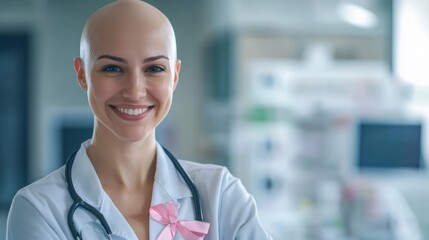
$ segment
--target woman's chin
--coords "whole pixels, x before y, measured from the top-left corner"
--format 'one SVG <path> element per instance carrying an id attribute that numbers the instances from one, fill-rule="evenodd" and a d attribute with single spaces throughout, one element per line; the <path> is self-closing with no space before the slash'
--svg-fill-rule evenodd
<path id="1" fill-rule="evenodd" d="M 117 134 L 117 136 L 122 142 L 127 143 L 135 143 L 143 141 L 148 139 L 151 135 L 152 134 L 146 133 L 140 133 L 132 132 L 134 133 L 122 134 L 119 137 Z"/>

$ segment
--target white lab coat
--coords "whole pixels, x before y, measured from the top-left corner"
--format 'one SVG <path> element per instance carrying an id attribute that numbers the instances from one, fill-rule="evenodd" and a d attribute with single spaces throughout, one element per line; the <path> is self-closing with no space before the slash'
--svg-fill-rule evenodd
<path id="1" fill-rule="evenodd" d="M 226 240 L 230 239 L 255 240 L 272 239 L 269 235 L 265 233 L 260 224 L 254 199 L 245 189 L 239 180 L 231 175 L 226 168 L 214 165 L 193 163 L 188 161 L 180 161 L 182 165 L 199 190 L 202 208 L 205 221 L 210 223 L 210 229 L 205 239 L 212 240 L 219 239 Z M 67 223 L 67 215 L 72 202 L 71 198 L 65 184 L 65 168 L 63 167 L 40 180 L 20 190 L 16 195 L 12 203 L 8 218 L 6 240 L 20 240 L 29 239 L 36 240 L 73 239 Z M 94 169 L 86 153 L 88 141 L 83 143 L 76 156 L 72 171 L 72 178 L 77 193 L 87 202 L 99 210 L 105 217 L 110 226 L 113 233 L 113 239 L 137 240 L 137 237 L 128 223 L 103 189 Z M 176 202 L 179 206 L 179 220 L 195 220 L 195 215 L 190 190 L 158 143 L 157 148 L 157 161 L 151 206 L 172 201 Z M 82 235 L 84 240 L 107 239 L 103 236 L 104 230 L 94 216 L 81 208 L 75 211 L 74 221 L 77 229 Z M 156 239 L 164 225 L 150 218 L 150 239 Z M 182 239 L 178 232 L 174 239 Z"/>

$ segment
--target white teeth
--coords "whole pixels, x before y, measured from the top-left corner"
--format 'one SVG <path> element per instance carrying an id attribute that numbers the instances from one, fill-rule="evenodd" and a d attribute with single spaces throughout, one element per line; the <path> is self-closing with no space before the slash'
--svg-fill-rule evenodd
<path id="1" fill-rule="evenodd" d="M 129 115 L 130 115 L 134 116 L 139 115 L 147 111 L 148 108 L 137 108 L 133 109 L 120 107 L 116 107 L 116 109 L 122 113 Z"/>

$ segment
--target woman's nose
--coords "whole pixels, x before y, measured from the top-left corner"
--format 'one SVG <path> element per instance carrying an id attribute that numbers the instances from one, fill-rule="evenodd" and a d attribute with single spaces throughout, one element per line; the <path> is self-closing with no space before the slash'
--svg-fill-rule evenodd
<path id="1" fill-rule="evenodd" d="M 123 96 L 131 100 L 137 100 L 146 96 L 146 83 L 143 75 L 138 73 L 134 73 L 129 75 L 128 79 L 125 80 L 125 85 L 123 91 Z"/>

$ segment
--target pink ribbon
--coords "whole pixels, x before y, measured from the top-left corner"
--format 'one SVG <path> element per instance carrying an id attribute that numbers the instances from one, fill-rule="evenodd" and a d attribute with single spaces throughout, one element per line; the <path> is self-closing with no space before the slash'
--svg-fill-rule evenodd
<path id="1" fill-rule="evenodd" d="M 172 240 L 176 234 L 177 230 L 185 240 L 202 240 L 209 230 L 210 224 L 205 222 L 190 220 L 178 220 L 178 210 L 177 205 L 172 201 L 170 201 L 166 204 L 160 204 L 150 207 L 149 211 L 151 218 L 163 224 L 167 224 L 158 236 L 157 240 Z"/>

